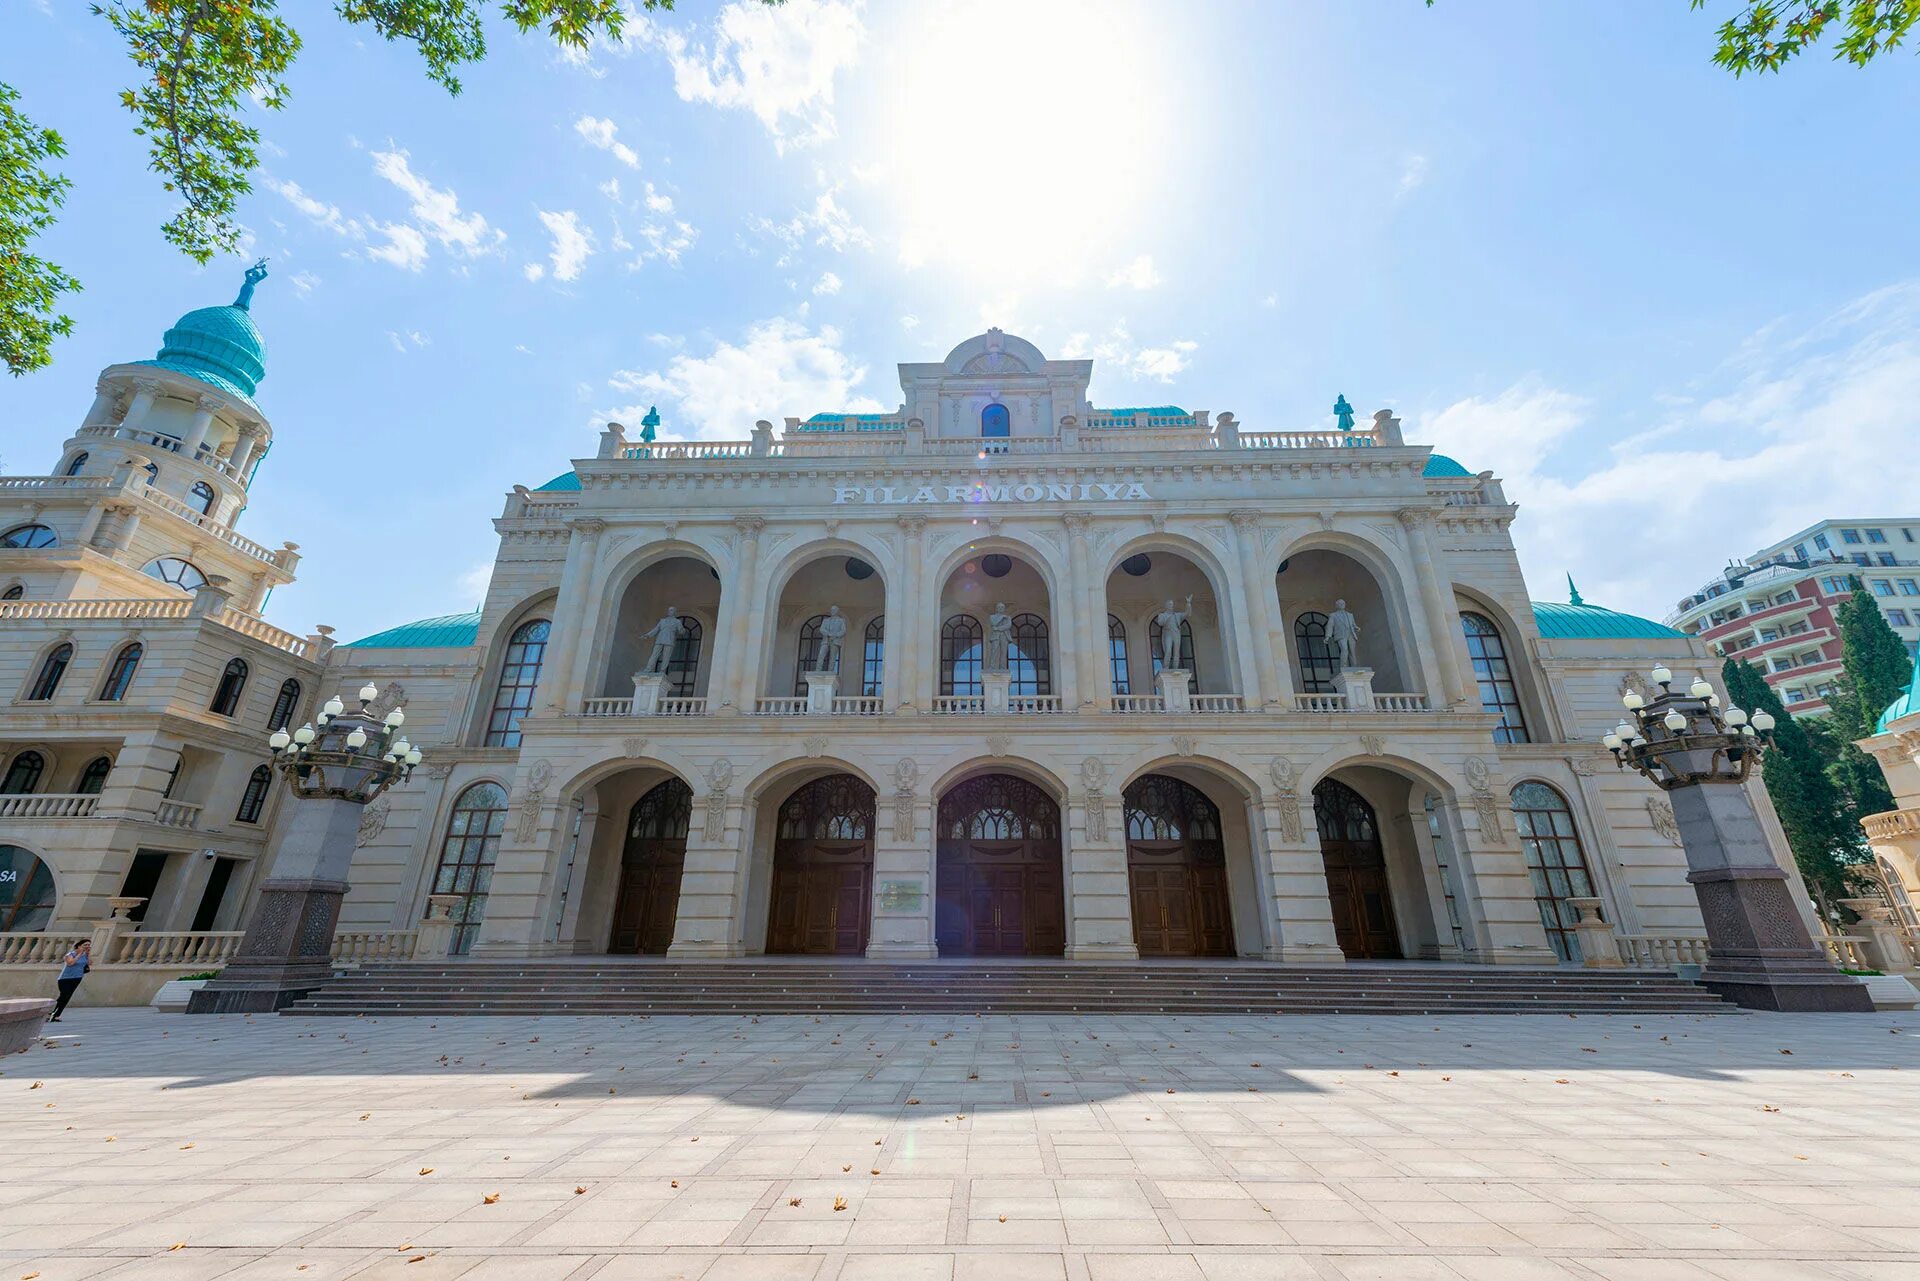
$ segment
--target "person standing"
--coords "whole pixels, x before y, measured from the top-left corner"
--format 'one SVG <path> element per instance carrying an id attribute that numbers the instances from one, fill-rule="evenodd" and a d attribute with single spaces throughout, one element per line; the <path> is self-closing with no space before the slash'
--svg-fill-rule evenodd
<path id="1" fill-rule="evenodd" d="M 58 1021 L 90 967 L 91 940 L 83 940 L 65 954 L 63 966 L 57 981 L 59 995 L 55 1008 L 47 1021 L 51 1022 Z"/>

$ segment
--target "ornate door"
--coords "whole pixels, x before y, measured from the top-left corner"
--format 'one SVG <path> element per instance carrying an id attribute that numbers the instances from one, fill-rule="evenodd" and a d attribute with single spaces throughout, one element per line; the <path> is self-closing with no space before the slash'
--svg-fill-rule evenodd
<path id="1" fill-rule="evenodd" d="M 1402 956 L 1376 817 L 1371 806 L 1351 788 L 1335 780 L 1325 780 L 1314 789 L 1315 814 L 1326 872 L 1332 917 L 1339 946 L 1349 958 L 1397 958 Z"/>
<path id="2" fill-rule="evenodd" d="M 1167 776 L 1149 775 L 1134 782 L 1124 794 L 1130 892 L 1136 944 L 1142 956 L 1235 956 L 1220 817 L 1216 806 L 1195 787 Z"/>
<path id="3" fill-rule="evenodd" d="M 673 938 L 691 808 L 691 789 L 679 779 L 670 779 L 647 792 L 630 812 L 609 952 L 659 954 L 666 952 Z"/>
<path id="4" fill-rule="evenodd" d="M 870 913 L 875 799 L 872 789 L 848 774 L 825 776 L 796 790 L 781 808 L 777 821 L 766 952 L 817 955 L 861 955 L 867 944 Z"/>
<path id="5" fill-rule="evenodd" d="M 1014 956 L 1063 954 L 1065 945 L 1065 899 L 1059 812 L 1052 798 L 1035 785 L 1009 775 L 985 775 L 960 783 L 942 798 L 939 811 L 936 875 L 936 942 L 942 955 Z"/>

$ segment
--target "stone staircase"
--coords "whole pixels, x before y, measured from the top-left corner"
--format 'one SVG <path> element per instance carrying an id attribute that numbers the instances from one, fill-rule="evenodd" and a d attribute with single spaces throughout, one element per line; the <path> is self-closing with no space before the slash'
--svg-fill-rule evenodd
<path id="1" fill-rule="evenodd" d="M 1153 1014 L 1629 1014 L 1738 1012 L 1708 991 L 1665 970 L 1516 969 L 1411 963 L 1316 967 L 1240 962 L 1149 961 L 1134 963 L 983 961 L 908 964 L 775 958 L 709 963 L 594 958 L 507 962 L 379 963 L 341 971 L 330 984 L 282 1012 L 299 1015 L 588 1015 L 906 1013 L 999 1014 L 1052 1013 Z"/>

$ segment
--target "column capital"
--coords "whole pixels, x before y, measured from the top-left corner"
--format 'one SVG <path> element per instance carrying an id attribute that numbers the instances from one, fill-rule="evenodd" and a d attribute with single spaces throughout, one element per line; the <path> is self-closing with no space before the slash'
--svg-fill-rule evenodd
<path id="1" fill-rule="evenodd" d="M 1082 511 L 1064 513 L 1061 518 L 1063 522 L 1072 535 L 1077 538 L 1084 538 L 1088 534 L 1093 518 L 1091 513 Z"/>
<path id="2" fill-rule="evenodd" d="M 208 413 L 216 413 L 226 406 L 227 402 L 224 398 L 213 394 L 205 394 L 196 398 L 195 405 L 197 410 Z"/>
<path id="3" fill-rule="evenodd" d="M 595 538 L 605 530 L 606 522 L 602 519 L 595 517 L 581 517 L 570 522 L 570 529 L 585 538 Z"/>
<path id="4" fill-rule="evenodd" d="M 908 538 L 917 539 L 923 534 L 929 519 L 923 515 L 915 514 L 896 516 L 896 522 L 901 530 Z"/>
<path id="5" fill-rule="evenodd" d="M 156 397 L 164 390 L 164 382 L 154 378 L 135 378 L 132 383 L 136 393 Z"/>
<path id="6" fill-rule="evenodd" d="M 750 541 L 756 540 L 765 527 L 767 522 L 764 517 L 753 515 L 744 515 L 733 518 L 733 523 L 736 529 Z"/>
<path id="7" fill-rule="evenodd" d="M 1258 511 L 1246 509 L 1237 509 L 1229 512 L 1228 517 L 1230 523 L 1235 530 L 1244 533 L 1251 532 L 1257 530 L 1262 516 Z"/>
<path id="8" fill-rule="evenodd" d="M 1434 514 L 1431 509 L 1409 507 L 1400 509 L 1396 513 L 1398 520 L 1407 528 L 1416 532 L 1426 527 L 1431 521 Z"/>

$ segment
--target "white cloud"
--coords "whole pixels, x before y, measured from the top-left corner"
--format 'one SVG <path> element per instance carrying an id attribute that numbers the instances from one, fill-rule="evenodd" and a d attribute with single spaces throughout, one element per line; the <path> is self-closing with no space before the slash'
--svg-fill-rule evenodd
<path id="1" fill-rule="evenodd" d="M 1198 343 L 1191 340 L 1173 340 L 1152 346 L 1137 346 L 1123 321 L 1115 324 L 1107 334 L 1096 339 L 1085 332 L 1070 334 L 1062 345 L 1058 356 L 1063 359 L 1093 359 L 1096 363 L 1094 375 L 1097 380 L 1103 369 L 1134 379 L 1147 379 L 1168 383 L 1190 366 L 1192 353 L 1198 350 Z"/>
<path id="2" fill-rule="evenodd" d="M 671 214 L 674 210 L 674 204 L 670 197 L 658 192 L 652 182 L 648 180 L 645 184 L 644 204 L 649 211 L 658 214 Z"/>
<path id="3" fill-rule="evenodd" d="M 837 200 L 841 184 L 826 185 L 823 181 L 823 187 L 810 208 L 798 210 L 787 221 L 777 223 L 764 217 L 756 217 L 748 223 L 752 229 L 776 239 L 793 249 L 810 244 L 840 252 L 855 248 L 871 248 L 873 242 L 868 232 L 854 221 L 851 215 Z"/>
<path id="4" fill-rule="evenodd" d="M 900 323 L 903 330 L 910 332 L 917 328 L 921 323 L 918 317 L 913 315 L 906 315 L 901 317 Z"/>
<path id="5" fill-rule="evenodd" d="M 1426 156 L 1418 154 L 1411 154 L 1404 159 L 1395 195 L 1396 199 L 1403 198 L 1423 184 L 1429 169 L 1429 162 Z"/>
<path id="6" fill-rule="evenodd" d="M 412 217 L 419 228 L 430 235 L 443 247 L 469 258 L 493 252 L 506 238 L 505 232 L 492 227 L 480 213 L 461 214 L 458 195 L 450 189 L 437 188 L 411 170 L 409 152 L 397 149 L 374 153 L 374 172 L 410 197 Z"/>
<path id="7" fill-rule="evenodd" d="M 785 318 L 771 318 L 752 325 L 739 343 L 717 341 L 706 356 L 675 355 L 662 370 L 623 370 L 609 379 L 609 386 L 618 393 L 643 392 L 667 408 L 667 436 L 744 440 L 756 419 L 778 420 L 788 412 L 802 416 L 824 411 L 870 412 L 885 407 L 859 390 L 868 372 L 842 350 L 842 334 L 830 326 L 811 331 L 803 323 Z M 597 418 L 631 422 L 645 412 L 646 403 L 637 402 L 601 412 Z"/>
<path id="8" fill-rule="evenodd" d="M 821 141 L 835 135 L 833 108 L 835 75 L 855 63 L 864 33 L 860 0 L 790 0 L 773 8 L 754 0 L 735 0 L 721 8 L 710 34 L 691 38 L 684 30 L 636 15 L 630 27 L 632 41 L 662 49 L 673 67 L 675 89 L 681 100 L 752 112 L 780 147 Z"/>
<path id="9" fill-rule="evenodd" d="M 1474 469 L 1493 469 L 1504 477 L 1519 479 L 1529 478 L 1551 450 L 1582 427 L 1591 406 L 1580 397 L 1545 386 L 1537 377 L 1529 377 L 1491 397 L 1472 397 L 1457 402 L 1423 421 L 1423 439 L 1433 442 L 1435 449 L 1458 457 Z"/>
<path id="10" fill-rule="evenodd" d="M 358 235 L 358 224 L 344 217 L 338 207 L 315 198 L 306 192 L 295 182 L 267 177 L 262 180 L 264 185 L 279 194 L 304 215 L 326 229 L 341 235 Z"/>
<path id="11" fill-rule="evenodd" d="M 553 279 L 566 282 L 578 279 L 586 261 L 596 250 L 591 229 L 581 223 L 575 211 L 541 211 L 537 215 L 552 237 L 550 260 Z"/>
<path id="12" fill-rule="evenodd" d="M 630 168 L 639 168 L 639 158 L 632 148 L 617 139 L 617 126 L 609 119 L 583 115 L 576 120 L 574 127 L 577 134 L 590 145 L 609 152 L 619 161 Z"/>
<path id="13" fill-rule="evenodd" d="M 1109 274 L 1107 281 L 1108 287 L 1150 290 L 1163 282 L 1156 270 L 1152 257 L 1143 253 L 1124 266 Z"/>
<path id="14" fill-rule="evenodd" d="M 475 563 L 459 575 L 457 580 L 462 600 L 474 601 L 477 605 L 483 603 L 490 586 L 495 566 L 490 558 Z"/>
<path id="15" fill-rule="evenodd" d="M 598 185 L 598 189 L 604 196 L 616 201 L 620 200 L 622 192 L 618 177 L 613 177 Z"/>
<path id="16" fill-rule="evenodd" d="M 1260 300 L 1260 306 L 1265 309 L 1276 309 L 1279 302 L 1277 293 L 1269 293 Z"/>
<path id="17" fill-rule="evenodd" d="M 537 262 L 527 262 L 522 269 L 523 278 L 530 282 L 537 282 L 544 278 L 546 271 L 544 264 Z"/>
<path id="18" fill-rule="evenodd" d="M 403 331 L 386 331 L 390 343 L 397 352 L 405 354 L 411 350 L 423 347 L 431 344 L 431 338 L 416 329 Z"/>
<path id="19" fill-rule="evenodd" d="M 368 246 L 366 253 L 370 259 L 386 262 L 401 269 L 419 272 L 429 256 L 426 238 L 419 230 L 408 224 L 378 224 L 372 229 L 386 238 L 386 244 Z"/>
<path id="20" fill-rule="evenodd" d="M 304 297 L 312 292 L 321 282 L 321 278 L 306 270 L 302 270 L 293 274 L 290 278 L 290 282 L 300 296 Z"/>
<path id="21" fill-rule="evenodd" d="M 814 286 L 812 291 L 815 296 L 828 296 L 838 294 L 842 288 L 842 279 L 836 274 L 830 271 L 823 274 Z"/>

